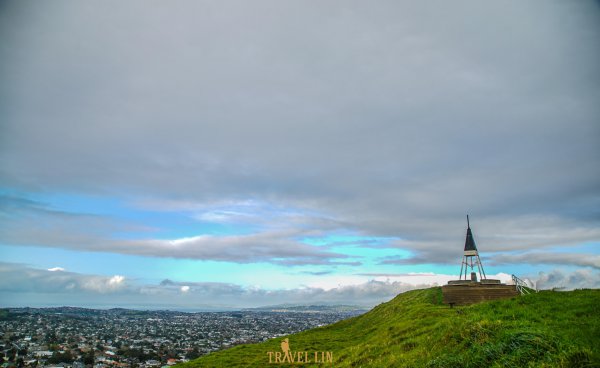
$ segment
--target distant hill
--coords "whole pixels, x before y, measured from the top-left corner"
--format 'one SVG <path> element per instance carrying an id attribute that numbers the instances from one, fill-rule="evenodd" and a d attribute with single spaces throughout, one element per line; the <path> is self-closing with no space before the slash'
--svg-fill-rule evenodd
<path id="1" fill-rule="evenodd" d="M 321 352 L 331 352 L 333 364 L 300 364 L 304 367 L 486 367 L 600 367 L 600 290 L 579 290 L 567 292 L 542 291 L 538 293 L 464 307 L 449 308 L 441 303 L 441 288 L 431 288 L 403 293 L 388 302 L 379 305 L 367 313 L 330 325 L 287 336 L 292 354 L 302 350 L 302 358 L 314 361 L 313 352 L 318 352 L 316 358 L 321 359 Z M 269 364 L 269 351 L 272 359 L 287 346 L 281 337 L 258 344 L 242 345 L 210 354 L 178 367 L 283 367 L 300 366 L 289 364 Z"/>
<path id="2" fill-rule="evenodd" d="M 247 308 L 243 311 L 277 312 L 323 313 L 345 313 L 352 312 L 359 313 L 369 311 L 366 308 L 357 306 L 345 305 L 298 305 L 284 304 L 280 305 L 266 306 L 254 308 Z"/>

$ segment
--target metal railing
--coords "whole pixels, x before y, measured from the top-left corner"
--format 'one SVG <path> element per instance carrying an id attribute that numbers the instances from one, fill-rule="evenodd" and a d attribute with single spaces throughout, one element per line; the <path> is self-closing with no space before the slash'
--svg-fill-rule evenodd
<path id="1" fill-rule="evenodd" d="M 529 294 L 533 291 L 537 292 L 537 289 L 534 289 L 529 286 L 528 285 L 525 281 L 519 278 L 515 275 L 513 273 L 512 278 L 512 280 L 516 287 L 517 291 L 522 295 Z"/>

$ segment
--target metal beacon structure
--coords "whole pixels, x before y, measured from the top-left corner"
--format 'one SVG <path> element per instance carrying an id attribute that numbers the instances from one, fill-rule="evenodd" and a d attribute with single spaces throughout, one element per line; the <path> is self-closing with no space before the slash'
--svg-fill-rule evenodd
<path id="1" fill-rule="evenodd" d="M 459 279 L 449 281 L 447 285 L 442 286 L 443 301 L 451 306 L 456 305 L 464 305 L 476 303 L 484 301 L 514 297 L 520 295 L 515 285 L 502 284 L 500 280 L 492 279 L 488 279 L 485 273 L 473 235 L 470 225 L 468 214 L 467 216 L 467 230 L 462 260 Z"/>

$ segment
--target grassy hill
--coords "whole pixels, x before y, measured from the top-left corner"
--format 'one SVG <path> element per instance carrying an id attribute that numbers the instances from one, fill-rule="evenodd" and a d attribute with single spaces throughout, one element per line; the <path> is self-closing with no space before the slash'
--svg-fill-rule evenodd
<path id="1" fill-rule="evenodd" d="M 579 290 L 568 292 L 543 291 L 539 293 L 463 307 L 449 308 L 441 303 L 441 287 L 406 292 L 362 315 L 327 326 L 289 335 L 289 344 L 292 351 L 308 351 L 310 359 L 314 351 L 332 351 L 334 364 L 294 364 L 305 367 L 538 367 L 600 367 L 600 290 Z M 290 367 L 292 364 L 269 364 L 268 351 L 280 352 L 281 337 L 258 344 L 243 345 L 210 354 L 178 367 Z"/>

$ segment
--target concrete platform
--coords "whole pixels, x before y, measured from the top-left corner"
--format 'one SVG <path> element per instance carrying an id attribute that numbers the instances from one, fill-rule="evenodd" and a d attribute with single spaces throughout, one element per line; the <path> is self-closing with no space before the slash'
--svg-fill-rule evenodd
<path id="1" fill-rule="evenodd" d="M 442 286 L 443 302 L 450 305 L 467 305 L 485 301 L 509 298 L 515 297 L 519 295 L 515 285 L 510 285 L 502 284 L 497 280 L 482 280 L 482 282 L 464 281 L 455 280 L 450 282 L 446 285 Z"/>

